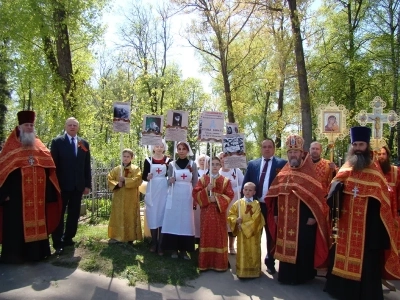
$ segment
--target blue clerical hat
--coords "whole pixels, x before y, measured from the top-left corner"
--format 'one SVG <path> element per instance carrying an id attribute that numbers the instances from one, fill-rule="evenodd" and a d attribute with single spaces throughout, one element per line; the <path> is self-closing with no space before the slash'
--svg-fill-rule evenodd
<path id="1" fill-rule="evenodd" d="M 357 127 L 352 127 L 350 130 L 351 143 L 353 144 L 355 142 L 365 142 L 368 144 L 370 143 L 371 129 L 368 127 L 359 126 Z"/>

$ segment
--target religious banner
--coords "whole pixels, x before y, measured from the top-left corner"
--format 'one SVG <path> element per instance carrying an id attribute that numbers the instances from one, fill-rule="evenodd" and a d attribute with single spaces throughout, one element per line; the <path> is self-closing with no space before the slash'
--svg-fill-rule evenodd
<path id="1" fill-rule="evenodd" d="M 318 120 L 318 126 L 315 132 L 318 138 L 328 138 L 328 147 L 330 150 L 330 161 L 333 162 L 334 157 L 334 144 L 337 139 L 342 140 L 349 134 L 349 129 L 347 128 L 347 124 L 346 120 L 347 118 L 348 110 L 342 105 L 337 106 L 332 97 L 331 100 L 327 105 L 321 105 L 317 108 Z"/>
<path id="2" fill-rule="evenodd" d="M 115 102 L 113 105 L 113 130 L 116 132 L 120 132 L 129 133 L 130 131 L 130 103 L 122 102 Z"/>
<path id="3" fill-rule="evenodd" d="M 222 147 L 224 155 L 224 168 L 247 168 L 247 163 L 245 149 L 245 139 L 244 134 L 231 134 L 227 135 L 223 135 L 222 140 Z"/>
<path id="4" fill-rule="evenodd" d="M 157 145 L 162 143 L 162 132 L 163 120 L 163 116 L 155 115 L 145 115 L 143 119 L 142 127 L 142 131 L 141 144 L 144 145 Z"/>
<path id="5" fill-rule="evenodd" d="M 170 141 L 186 141 L 187 139 L 188 121 L 188 112 L 184 111 L 176 110 L 169 110 L 167 113 L 166 131 L 165 136 L 165 140 Z"/>
<path id="6" fill-rule="evenodd" d="M 371 145 L 374 150 L 378 150 L 382 147 L 386 145 L 386 142 L 383 138 L 383 125 L 388 123 L 389 127 L 393 127 L 399 122 L 400 118 L 395 111 L 391 110 L 387 113 L 383 113 L 383 110 L 386 106 L 386 102 L 377 96 L 370 102 L 370 106 L 373 112 L 369 114 L 366 110 L 362 110 L 355 116 L 355 120 L 362 126 L 365 126 L 369 123 L 373 125 L 372 128 Z"/>
<path id="7" fill-rule="evenodd" d="M 218 142 L 222 142 L 222 138 L 224 129 L 224 113 L 220 112 L 202 112 L 199 121 L 199 125 L 198 140 L 204 142 L 211 142 L 209 143 Z"/>
<path id="8" fill-rule="evenodd" d="M 338 139 L 342 140 L 346 136 L 348 135 L 349 130 L 347 127 L 346 121 L 348 112 L 348 110 L 342 105 L 337 106 L 332 99 L 327 105 L 321 105 L 317 108 L 318 120 L 318 127 L 314 132 L 321 138 L 327 137 L 329 143 L 332 144 Z"/>
<path id="9" fill-rule="evenodd" d="M 238 124 L 236 123 L 226 123 L 226 134 L 229 135 L 234 134 L 238 134 L 239 132 Z"/>

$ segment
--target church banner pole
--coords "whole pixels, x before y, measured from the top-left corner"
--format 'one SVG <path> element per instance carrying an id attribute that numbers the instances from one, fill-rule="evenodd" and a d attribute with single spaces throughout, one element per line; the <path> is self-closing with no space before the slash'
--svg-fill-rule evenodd
<path id="1" fill-rule="evenodd" d="M 150 171 L 150 175 L 151 173 L 153 177 L 152 170 L 152 153 L 150 145 L 149 147 L 148 145 L 147 150 L 149 154 L 148 157 L 149 157 Z M 152 189 L 153 182 L 148 182 L 149 186 L 150 184 L 149 192 L 150 194 L 149 201 L 150 199 L 149 204 L 151 206 L 153 206 L 152 197 L 152 191 L 153 187 Z M 153 179 L 152 177 L 151 181 Z M 154 149 L 154 146 L 153 147 Z"/>
<path id="2" fill-rule="evenodd" d="M 123 165 L 123 152 L 122 154 L 123 148 L 123 136 L 121 131 L 120 134 L 120 148 L 121 164 L 121 168 L 120 175 L 122 178 L 124 166 Z"/>

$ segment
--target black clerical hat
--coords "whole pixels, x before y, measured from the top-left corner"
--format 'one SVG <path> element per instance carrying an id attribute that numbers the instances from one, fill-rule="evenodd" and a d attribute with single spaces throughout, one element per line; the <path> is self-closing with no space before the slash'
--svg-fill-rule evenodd
<path id="1" fill-rule="evenodd" d="M 353 144 L 355 142 L 365 142 L 368 144 L 370 143 L 371 131 L 372 130 L 368 127 L 360 126 L 356 127 L 352 127 L 350 130 L 351 143 Z"/>

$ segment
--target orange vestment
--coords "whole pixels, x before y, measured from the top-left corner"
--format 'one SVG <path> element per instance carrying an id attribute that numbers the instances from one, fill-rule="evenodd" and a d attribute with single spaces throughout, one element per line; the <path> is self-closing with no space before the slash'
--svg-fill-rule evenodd
<path id="1" fill-rule="evenodd" d="M 62 206 L 60 190 L 55 171 L 55 166 L 50 152 L 42 142 L 36 137 L 33 147 L 23 147 L 18 136 L 18 128 L 15 128 L 7 140 L 3 149 L 0 155 L 0 185 L 2 187 L 10 173 L 17 169 L 21 169 L 22 181 L 22 186 L 16 186 L 15 189 L 22 189 L 23 212 L 24 234 L 25 243 L 47 239 L 49 234 L 53 232 L 58 225 L 61 215 Z M 58 198 L 57 201 L 50 202 L 46 202 L 45 196 L 46 190 L 46 169 L 48 169 L 49 179 L 56 189 Z M 0 206 L 0 244 L 2 239 L 2 227 L 3 223 L 2 216 L 2 209 Z"/>
<path id="2" fill-rule="evenodd" d="M 396 234 L 393 215 L 391 210 L 390 193 L 385 179 L 379 167 L 373 163 L 362 171 L 354 172 L 351 167 L 346 163 L 340 170 L 332 182 L 339 181 L 344 182 L 343 198 L 338 226 L 338 234 L 339 236 L 335 252 L 335 259 L 333 267 L 332 274 L 348 279 L 357 281 L 361 280 L 365 239 L 367 206 L 369 196 L 380 202 L 380 216 L 389 236 L 391 249 L 387 251 L 385 259 L 385 271 L 394 278 L 400 278 L 400 264 L 397 253 Z"/>
<path id="3" fill-rule="evenodd" d="M 290 263 L 295 264 L 297 256 L 300 201 L 302 201 L 312 212 L 317 222 L 317 226 L 314 257 L 314 265 L 316 268 L 325 266 L 328 256 L 328 230 L 327 217 L 328 207 L 324 200 L 326 192 L 322 187 L 315 173 L 315 168 L 309 155 L 307 155 L 299 168 L 291 168 L 288 162 L 278 174 L 269 188 L 266 200 L 268 211 L 267 221 L 272 237 L 276 244 L 274 257 L 279 260 Z M 278 205 L 278 225 L 274 220 L 274 213 L 275 205 Z"/>
<path id="4" fill-rule="evenodd" d="M 328 193 L 328 187 L 333 177 L 333 171 L 335 171 L 331 169 L 329 165 L 331 161 L 321 158 L 318 162 L 314 163 L 317 179 L 321 182 L 322 186 L 323 189 L 326 194 Z"/>

